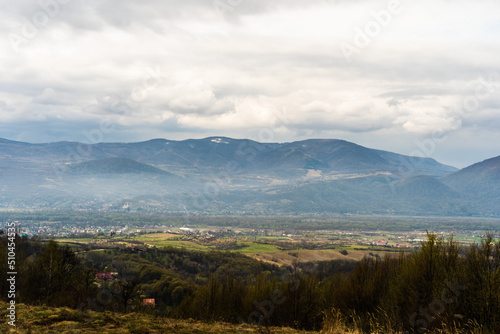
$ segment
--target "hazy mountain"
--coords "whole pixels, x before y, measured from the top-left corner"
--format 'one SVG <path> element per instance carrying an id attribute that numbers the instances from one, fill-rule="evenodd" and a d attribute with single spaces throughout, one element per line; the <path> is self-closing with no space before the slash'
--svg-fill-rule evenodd
<path id="1" fill-rule="evenodd" d="M 435 178 L 430 176 L 417 176 L 402 180 L 385 176 L 368 176 L 292 186 L 265 193 L 248 192 L 232 193 L 226 198 L 226 202 L 231 202 L 234 209 L 249 211 L 256 209 L 264 214 L 279 213 L 315 213 L 319 212 L 369 214 L 373 213 L 382 214 L 452 215 L 468 215 L 474 212 L 474 207 L 465 200 L 461 194 L 451 189 Z"/>
<path id="2" fill-rule="evenodd" d="M 498 156 L 472 165 L 452 174 L 444 177 L 443 180 L 449 186 L 459 191 L 475 194 L 482 193 L 500 193 L 500 156 Z"/>
<path id="3" fill-rule="evenodd" d="M 410 157 L 385 151 L 370 149 L 344 140 L 324 139 L 313 139 L 284 144 L 271 151 L 258 156 L 252 166 L 264 169 L 274 168 L 283 169 L 292 168 L 317 169 L 347 173 L 365 173 L 381 171 L 389 171 L 394 173 L 415 175 L 423 173 L 431 175 L 444 175 L 456 171 L 456 168 L 438 163 L 435 159 Z"/>
<path id="4" fill-rule="evenodd" d="M 470 202 L 473 202 L 480 212 L 486 214 L 498 214 L 500 211 L 500 156 L 498 156 L 472 165 L 457 172 L 444 177 L 442 179 L 445 184 L 468 197 Z"/>
<path id="5" fill-rule="evenodd" d="M 168 212 L 227 213 L 297 214 L 304 213 L 363 213 L 437 215 L 500 215 L 500 157 L 488 160 L 459 171 L 429 158 L 410 157 L 390 152 L 368 148 L 342 140 L 326 139 L 313 139 L 289 143 L 261 143 L 249 140 L 220 137 L 177 141 L 158 139 L 136 143 L 108 143 L 90 144 L 67 142 L 32 144 L 0 139 L 0 205 L 19 208 L 64 208 L 102 210 L 121 210 L 125 208 Z"/>
<path id="6" fill-rule="evenodd" d="M 234 139 L 223 137 L 208 137 L 210 138 L 179 141 L 159 139 L 136 143 L 109 143 L 89 144 L 69 142 L 63 142 L 44 144 L 31 144 L 4 140 L 0 141 L 0 155 L 3 164 L 19 162 L 33 162 L 57 164 L 81 162 L 115 157 L 119 157 L 157 166 L 169 166 L 175 169 L 188 167 L 201 169 L 214 168 L 227 168 L 229 163 L 235 168 L 254 172 L 258 170 L 317 169 L 329 172 L 363 173 L 381 171 L 388 171 L 396 173 L 442 175 L 456 171 L 455 168 L 441 164 L 433 159 L 410 157 L 368 148 L 342 140 L 310 140 L 288 143 L 261 143 L 244 139 Z"/>

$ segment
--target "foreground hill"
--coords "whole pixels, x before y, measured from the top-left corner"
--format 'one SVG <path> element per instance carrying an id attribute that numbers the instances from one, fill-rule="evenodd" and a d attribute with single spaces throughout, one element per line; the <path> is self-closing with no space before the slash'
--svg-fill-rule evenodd
<path id="1" fill-rule="evenodd" d="M 286 328 L 270 327 L 269 332 L 261 331 L 259 327 L 246 324 L 238 325 L 219 322 L 210 324 L 192 320 L 182 320 L 158 317 L 140 313 L 133 313 L 125 314 L 109 312 L 97 312 L 89 311 L 83 312 L 67 308 L 53 308 L 42 306 L 32 306 L 21 304 L 16 305 L 17 318 L 15 329 L 7 324 L 6 319 L 8 303 L 0 301 L 2 322 L 0 328 L 2 333 L 29 333 L 68 334 L 72 333 L 91 334 L 109 333 L 122 334 L 176 333 L 180 334 L 203 333 L 232 333 L 236 334 L 251 333 L 272 333 L 281 334 L 314 333 Z"/>

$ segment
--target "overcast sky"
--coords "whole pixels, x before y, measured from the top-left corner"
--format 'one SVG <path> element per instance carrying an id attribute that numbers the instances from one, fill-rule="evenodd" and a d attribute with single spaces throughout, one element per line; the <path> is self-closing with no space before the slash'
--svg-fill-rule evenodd
<path id="1" fill-rule="evenodd" d="M 0 137 L 28 142 L 77 141 L 140 141 L 155 138 L 179 139 L 200 138 L 216 135 L 265 141 L 282 142 L 311 138 L 336 138 L 349 140 L 365 146 L 411 155 L 430 156 L 444 163 L 462 167 L 500 154 L 500 0 L 413 0 L 368 1 L 362 0 L 154 0 L 150 1 L 108 0 L 72 0 L 12 1 L 0 0 Z"/>

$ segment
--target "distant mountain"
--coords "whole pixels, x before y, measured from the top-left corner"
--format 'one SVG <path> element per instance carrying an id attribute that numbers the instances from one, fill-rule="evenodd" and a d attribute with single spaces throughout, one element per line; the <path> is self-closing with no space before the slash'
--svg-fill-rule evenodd
<path id="1" fill-rule="evenodd" d="M 186 169 L 206 171 L 210 169 L 237 169 L 239 173 L 271 172 L 276 171 L 293 171 L 305 174 L 309 169 L 332 173 L 370 173 L 381 171 L 402 174 L 406 176 L 422 174 L 440 176 L 455 172 L 455 168 L 441 164 L 433 159 L 406 156 L 384 151 L 372 149 L 342 140 L 314 139 L 289 143 L 261 143 L 245 139 L 233 139 L 225 137 L 209 137 L 209 138 L 178 141 L 159 139 L 136 143 L 109 143 L 89 144 L 69 142 L 63 142 L 44 144 L 31 144 L 4 140 L 0 142 L 0 157 L 4 158 L 3 163 L 23 162 L 61 164 L 80 162 L 117 157 L 125 158 L 155 166 L 167 166 L 174 169 Z M 290 177 L 290 173 L 284 173 L 284 177 Z"/>
<path id="2" fill-rule="evenodd" d="M 462 192 L 472 193 L 474 194 L 487 192 L 500 193 L 500 156 L 471 165 L 457 172 L 444 177 L 443 180 L 446 184 L 455 189 Z"/>
<path id="3" fill-rule="evenodd" d="M 33 144 L 0 139 L 0 207 L 38 209 L 59 208 L 89 210 L 139 210 L 159 212 L 174 212 L 264 214 L 340 214 L 449 215 L 466 216 L 471 215 L 500 216 L 500 157 L 490 159 L 460 170 L 440 163 L 430 158 L 411 157 L 386 151 L 368 148 L 347 141 L 334 139 L 313 139 L 287 143 L 260 143 L 252 140 L 221 137 L 177 141 L 158 139 L 135 143 L 106 143 L 90 144 L 71 142 Z"/>
<path id="4" fill-rule="evenodd" d="M 451 188 L 463 194 L 468 197 L 470 202 L 474 202 L 480 213 L 485 214 L 492 214 L 497 215 L 500 211 L 500 156 L 474 164 L 455 173 L 443 177 L 442 181 Z"/>
<path id="5" fill-rule="evenodd" d="M 435 159 L 411 157 L 384 151 L 367 148 L 344 140 L 326 139 L 313 139 L 283 144 L 273 150 L 259 155 L 250 166 L 261 169 L 287 169 L 291 168 L 314 169 L 347 173 L 371 173 L 379 171 L 387 171 L 395 173 L 412 175 L 425 174 L 438 176 L 448 174 L 458 169 L 438 163 Z"/>
<path id="6" fill-rule="evenodd" d="M 73 164 L 68 166 L 68 172 L 72 173 L 87 174 L 123 174 L 128 173 L 137 174 L 142 173 L 163 175 L 167 176 L 172 174 L 152 166 L 145 164 L 126 158 L 115 157 L 113 158 L 108 158 Z"/>

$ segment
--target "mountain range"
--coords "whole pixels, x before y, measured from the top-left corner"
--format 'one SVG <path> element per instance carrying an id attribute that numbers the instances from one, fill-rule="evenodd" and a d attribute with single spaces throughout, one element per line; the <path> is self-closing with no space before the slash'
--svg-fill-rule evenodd
<path id="1" fill-rule="evenodd" d="M 312 139 L 287 143 L 261 143 L 251 140 L 220 137 L 178 141 L 158 139 L 135 143 L 100 143 L 92 144 L 69 142 L 34 144 L 0 139 L 0 207 L 47 209 L 118 210 L 140 210 L 160 212 L 180 212 L 254 214 L 332 214 L 343 213 L 356 214 L 477 215 L 493 216 L 500 215 L 499 199 L 500 157 L 487 160 L 461 170 L 442 164 L 431 158 L 412 157 L 365 147 L 344 140 L 330 139 Z"/>

